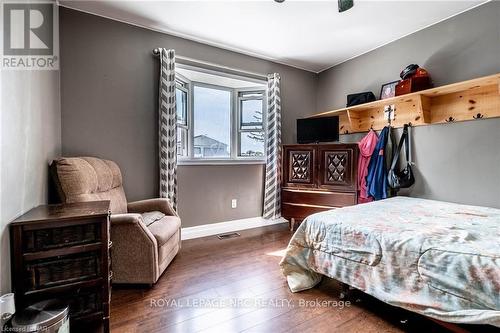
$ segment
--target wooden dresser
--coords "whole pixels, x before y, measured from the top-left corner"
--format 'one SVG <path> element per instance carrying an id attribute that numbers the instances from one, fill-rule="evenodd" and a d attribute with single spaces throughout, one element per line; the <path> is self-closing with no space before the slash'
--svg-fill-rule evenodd
<path id="1" fill-rule="evenodd" d="M 314 213 L 344 206 L 355 205 L 357 201 L 357 180 L 358 144 L 298 144 L 296 145 L 283 145 L 282 153 L 283 160 L 281 201 L 282 211 L 282 216 L 290 221 L 291 230 L 295 223 Z"/>
<path id="2" fill-rule="evenodd" d="M 43 205 L 35 208 L 17 219 L 10 224 L 11 240 L 12 285 L 15 293 L 16 308 L 21 309 L 40 300 L 49 299 L 60 299 L 68 303 L 70 310 L 70 319 L 71 331 L 91 332 L 96 331 L 109 331 L 110 276 L 110 263 L 109 250 L 111 246 L 109 234 L 109 201 L 97 201 L 80 203 L 56 205 Z"/>

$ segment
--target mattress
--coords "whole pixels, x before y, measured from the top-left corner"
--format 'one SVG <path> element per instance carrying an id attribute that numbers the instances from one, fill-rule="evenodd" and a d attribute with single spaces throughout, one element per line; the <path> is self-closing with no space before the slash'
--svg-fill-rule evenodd
<path id="1" fill-rule="evenodd" d="M 295 292 L 311 288 L 320 282 L 323 275 L 333 278 L 365 292 L 389 304 L 444 321 L 459 323 L 491 324 L 500 327 L 500 209 L 464 205 L 406 197 L 395 197 L 390 199 L 313 214 L 305 219 L 293 236 L 280 263 L 281 268 L 291 290 Z"/>

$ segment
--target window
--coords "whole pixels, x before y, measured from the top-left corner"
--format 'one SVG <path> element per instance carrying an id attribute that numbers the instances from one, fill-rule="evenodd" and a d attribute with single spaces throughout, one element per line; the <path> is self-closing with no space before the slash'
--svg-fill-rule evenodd
<path id="1" fill-rule="evenodd" d="M 239 92 L 238 96 L 239 124 L 238 134 L 239 152 L 238 156 L 245 157 L 263 157 L 265 152 L 264 148 L 265 138 L 263 119 L 264 111 L 264 91 L 256 91 L 254 92 Z"/>
<path id="2" fill-rule="evenodd" d="M 177 74 L 178 81 L 176 87 L 177 113 L 177 142 L 179 161 L 199 162 L 208 161 L 263 161 L 265 154 L 265 128 L 264 121 L 266 112 L 265 89 L 265 82 L 257 82 L 253 80 L 245 81 L 244 79 L 227 77 L 222 74 L 200 72 L 189 69 L 177 68 Z"/>

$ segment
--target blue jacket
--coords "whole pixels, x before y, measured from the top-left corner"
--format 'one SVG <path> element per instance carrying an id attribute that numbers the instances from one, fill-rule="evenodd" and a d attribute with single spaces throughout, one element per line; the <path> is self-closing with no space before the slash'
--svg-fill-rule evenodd
<path id="1" fill-rule="evenodd" d="M 390 128 L 389 126 L 386 126 L 381 132 L 376 146 L 373 152 L 368 166 L 367 183 L 367 191 L 368 195 L 373 197 L 376 200 L 384 199 L 387 198 L 387 172 L 385 160 L 385 149 L 387 141 Z"/>

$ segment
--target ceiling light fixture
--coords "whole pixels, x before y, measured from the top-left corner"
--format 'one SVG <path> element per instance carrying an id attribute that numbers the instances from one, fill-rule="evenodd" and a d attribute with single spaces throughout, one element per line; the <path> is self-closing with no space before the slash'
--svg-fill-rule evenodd
<path id="1" fill-rule="evenodd" d="M 350 9 L 354 6 L 354 0 L 338 0 L 338 10 L 339 12 L 343 12 Z"/>
<path id="2" fill-rule="evenodd" d="M 352 8 L 354 5 L 354 0 L 338 0 L 338 10 L 339 12 L 343 12 L 348 10 Z M 278 3 L 282 3 L 286 0 L 273 0 Z"/>

